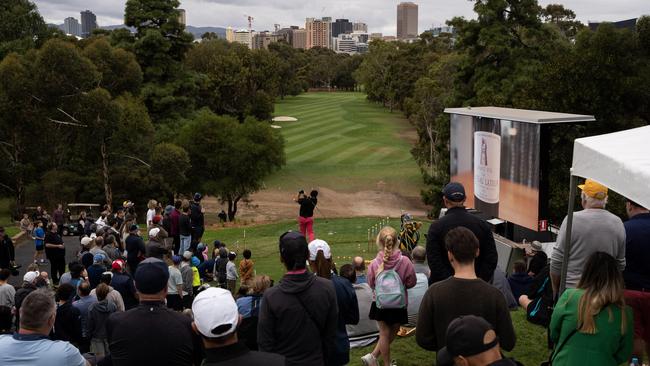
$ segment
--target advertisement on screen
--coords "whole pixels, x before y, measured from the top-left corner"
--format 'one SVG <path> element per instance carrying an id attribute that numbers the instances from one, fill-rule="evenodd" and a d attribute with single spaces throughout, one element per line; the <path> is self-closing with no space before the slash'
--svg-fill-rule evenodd
<path id="1" fill-rule="evenodd" d="M 513 121 L 467 116 L 452 114 L 451 119 L 451 139 L 450 144 L 451 180 L 460 182 L 465 186 L 467 199 L 466 206 L 480 211 L 490 217 L 498 218 L 537 231 L 539 216 L 540 126 L 533 124 Z"/>

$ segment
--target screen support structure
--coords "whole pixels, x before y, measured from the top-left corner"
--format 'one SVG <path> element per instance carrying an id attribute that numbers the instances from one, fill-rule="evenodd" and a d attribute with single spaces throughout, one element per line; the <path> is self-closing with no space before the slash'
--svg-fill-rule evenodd
<path id="1" fill-rule="evenodd" d="M 558 297 L 566 290 L 566 280 L 567 276 L 570 253 L 572 245 L 572 226 L 574 207 L 574 203 L 576 192 L 576 186 L 577 178 L 571 170 L 570 175 L 570 190 L 565 235 L 564 241 L 565 245 L 561 270 L 561 276 Z"/>

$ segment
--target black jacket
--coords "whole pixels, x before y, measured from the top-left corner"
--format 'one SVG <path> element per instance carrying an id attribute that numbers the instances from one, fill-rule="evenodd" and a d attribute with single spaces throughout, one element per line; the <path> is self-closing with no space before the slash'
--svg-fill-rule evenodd
<path id="1" fill-rule="evenodd" d="M 216 366 L 220 365 L 237 366 L 250 366 L 254 365 L 277 366 L 283 366 L 286 364 L 285 357 L 275 354 L 262 352 L 250 351 L 242 342 L 224 347 L 205 350 L 206 354 L 206 358 L 202 366 Z"/>
<path id="2" fill-rule="evenodd" d="M 145 244 L 143 240 L 140 236 L 134 234 L 130 234 L 127 238 L 125 242 L 127 253 L 127 261 L 130 267 L 130 269 L 134 274 L 138 264 L 139 264 L 141 256 L 144 256 L 146 251 Z"/>
<path id="3" fill-rule="evenodd" d="M 57 307 L 55 323 L 54 326 L 52 340 L 59 340 L 71 342 L 76 344 L 82 339 L 81 316 L 80 310 L 72 305 L 71 300 Z"/>
<path id="4" fill-rule="evenodd" d="M 279 285 L 265 291 L 259 315 L 258 328 L 258 343 L 260 351 L 280 354 L 286 357 L 288 365 L 306 365 L 321 366 L 327 364 L 327 357 L 331 357 L 335 348 L 335 338 L 338 316 L 338 310 L 335 290 L 332 282 L 326 279 L 320 278 L 309 272 L 299 274 L 285 275 Z"/>
<path id="5" fill-rule="evenodd" d="M 350 364 L 350 345 L 346 327 L 347 324 L 354 325 L 359 324 L 359 308 L 356 293 L 349 280 L 334 274 L 331 278 L 335 288 L 339 313 L 337 325 L 336 340 L 336 349 L 331 359 L 328 359 L 328 364 L 334 366 Z"/>
<path id="6" fill-rule="evenodd" d="M 33 291 L 37 288 L 32 284 L 23 284 L 23 287 L 19 288 L 16 292 L 14 298 L 14 304 L 16 312 L 15 315 L 15 323 L 17 330 L 19 327 L 19 320 L 20 310 L 23 300 Z"/>
<path id="7" fill-rule="evenodd" d="M 426 246 L 427 258 L 431 273 L 429 280 L 430 284 L 444 280 L 453 275 L 453 269 L 448 259 L 445 243 L 445 237 L 448 231 L 460 226 L 466 227 L 475 234 L 479 242 L 480 253 L 475 263 L 475 267 L 477 276 L 487 282 L 491 280 L 498 261 L 498 256 L 493 235 L 489 223 L 467 212 L 465 208 L 451 208 L 447 211 L 446 215 L 431 224 L 428 233 Z"/>
<path id="8" fill-rule="evenodd" d="M 113 365 L 118 366 L 163 365 L 176 366 L 200 365 L 203 357 L 200 340 L 191 327 L 191 319 L 187 316 L 169 309 L 161 302 L 143 302 L 137 307 L 125 312 L 117 312 L 110 315 L 106 324 L 107 337 Z"/>
<path id="9" fill-rule="evenodd" d="M 0 243 L 0 269 L 5 269 L 3 268 L 10 269 L 10 262 L 15 260 L 15 252 L 13 243 L 6 233 L 4 239 Z"/>

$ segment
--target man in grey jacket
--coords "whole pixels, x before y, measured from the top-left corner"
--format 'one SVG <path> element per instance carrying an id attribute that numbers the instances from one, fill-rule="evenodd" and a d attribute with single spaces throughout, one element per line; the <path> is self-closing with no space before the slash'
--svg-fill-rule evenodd
<path id="1" fill-rule="evenodd" d="M 573 223 L 568 268 L 566 282 L 566 288 L 575 288 L 580 280 L 585 262 L 594 252 L 605 252 L 617 259 L 621 271 L 625 270 L 625 229 L 622 220 L 606 210 L 608 191 L 607 187 L 591 179 L 586 179 L 585 184 L 577 186 L 581 189 L 581 202 L 584 209 L 573 214 Z M 565 240 L 566 230 L 566 217 L 561 226 L 551 258 L 550 272 L 554 293 L 559 290 L 562 264 L 566 246 Z"/>

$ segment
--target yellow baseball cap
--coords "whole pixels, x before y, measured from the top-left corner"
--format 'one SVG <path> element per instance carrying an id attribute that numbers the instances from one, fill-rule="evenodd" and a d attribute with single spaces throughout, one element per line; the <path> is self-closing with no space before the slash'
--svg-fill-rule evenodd
<path id="1" fill-rule="evenodd" d="M 578 185 L 578 188 L 582 190 L 587 196 L 601 200 L 607 197 L 608 192 L 608 188 L 601 184 L 595 181 L 590 179 L 586 179 L 585 184 L 581 185 Z"/>

